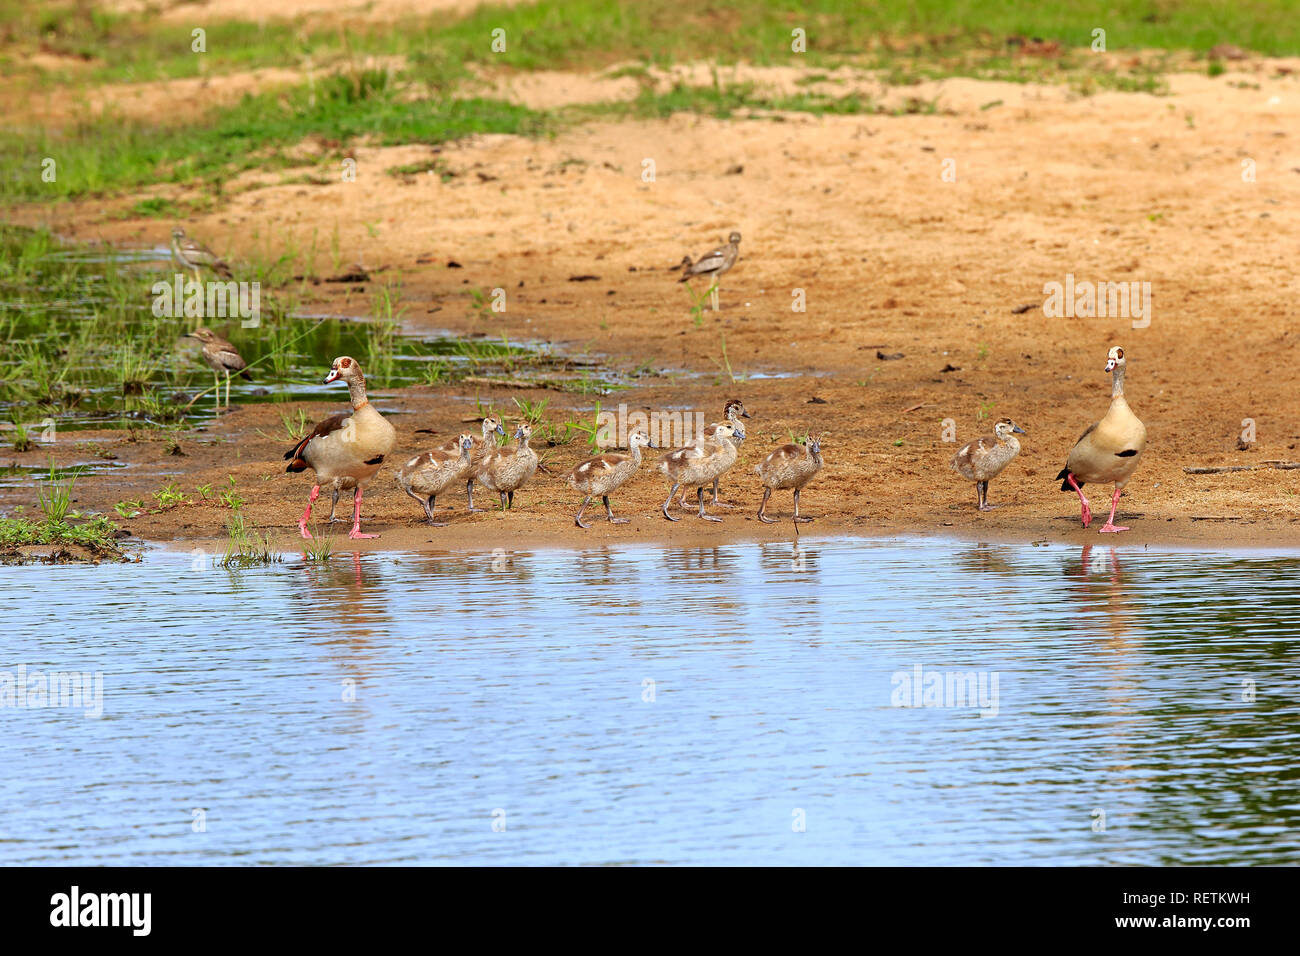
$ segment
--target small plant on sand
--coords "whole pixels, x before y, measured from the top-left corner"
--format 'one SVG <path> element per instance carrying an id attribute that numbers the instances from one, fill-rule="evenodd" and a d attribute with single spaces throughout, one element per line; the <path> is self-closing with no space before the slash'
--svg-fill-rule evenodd
<path id="1" fill-rule="evenodd" d="M 259 429 L 257 434 L 274 441 L 286 440 L 292 442 L 300 441 L 308 432 L 311 425 L 311 421 L 303 409 L 297 409 L 295 413 L 278 410 L 283 429 L 283 436 L 276 434 L 268 434 Z"/>
<path id="2" fill-rule="evenodd" d="M 538 401 L 530 401 L 526 399 L 514 398 L 514 401 L 520 412 L 522 419 L 535 428 L 539 423 L 546 408 L 549 403 L 549 399 L 542 399 Z"/>
<path id="3" fill-rule="evenodd" d="M 13 429 L 10 439 L 11 446 L 15 452 L 23 452 L 31 450 L 34 444 L 27 429 L 24 424 L 15 419 L 13 422 Z"/>
<path id="4" fill-rule="evenodd" d="M 51 462 L 48 479 L 37 484 L 37 497 L 38 507 L 48 524 L 61 524 L 69 511 L 73 486 L 81 471 L 75 471 L 65 480 L 58 478 L 55 465 Z"/>
<path id="5" fill-rule="evenodd" d="M 304 549 L 303 554 L 304 560 L 310 563 L 327 563 L 332 555 L 333 545 L 333 535 L 321 537 L 315 537 L 304 543 Z"/>
<path id="6" fill-rule="evenodd" d="M 219 495 L 219 499 L 225 506 L 233 511 L 237 511 L 242 507 L 243 501 L 242 497 L 236 494 L 235 489 L 236 482 L 232 475 L 227 475 L 228 488 Z"/>
<path id="7" fill-rule="evenodd" d="M 268 565 L 282 559 L 272 546 L 269 533 L 263 533 L 248 527 L 242 514 L 234 514 L 227 524 L 227 540 L 223 556 L 217 563 L 221 567 L 235 569 L 261 565 Z"/>
<path id="8" fill-rule="evenodd" d="M 123 518 L 129 518 L 143 510 L 144 506 L 143 500 L 139 499 L 123 500 L 114 505 L 114 510 Z"/>
<path id="9" fill-rule="evenodd" d="M 158 504 L 158 511 L 164 511 L 181 504 L 188 503 L 184 493 L 176 483 L 169 483 L 159 490 L 151 493 L 152 496 Z"/>
<path id="10" fill-rule="evenodd" d="M 711 285 L 702 292 L 698 294 L 689 282 L 683 284 L 692 302 L 689 312 L 697 329 L 703 325 L 705 305 L 709 300 L 714 285 Z"/>
<path id="11" fill-rule="evenodd" d="M 719 367 L 720 371 L 726 375 L 731 383 L 734 384 L 744 381 L 745 377 L 744 375 L 738 377 L 733 371 L 728 357 L 725 333 L 721 333 L 721 361 L 714 360 L 715 365 Z"/>

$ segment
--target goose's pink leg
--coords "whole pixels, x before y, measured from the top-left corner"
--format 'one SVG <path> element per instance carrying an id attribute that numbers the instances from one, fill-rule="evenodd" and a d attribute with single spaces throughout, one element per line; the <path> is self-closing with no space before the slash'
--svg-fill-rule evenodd
<path id="1" fill-rule="evenodd" d="M 1125 526 L 1115 526 L 1113 522 L 1118 502 L 1121 495 L 1121 490 L 1116 488 L 1113 494 L 1111 511 L 1106 523 L 1099 531 L 1099 533 L 1116 532 L 1122 532 L 1130 529 Z"/>
<path id="2" fill-rule="evenodd" d="M 1068 482 L 1078 495 L 1081 503 L 1081 518 L 1083 527 L 1087 528 L 1092 520 L 1092 516 L 1089 503 L 1074 478 L 1073 474 L 1067 474 L 1067 478 Z"/>
<path id="3" fill-rule="evenodd" d="M 378 534 L 365 534 L 360 531 L 360 512 L 362 496 L 362 488 L 358 484 L 354 497 L 354 520 L 353 525 L 349 533 L 349 538 L 354 539 L 367 539 L 380 537 Z"/>
<path id="4" fill-rule="evenodd" d="M 310 517 L 312 506 L 317 499 L 320 493 L 320 485 L 314 485 L 310 493 L 308 506 L 298 522 L 301 534 L 304 539 L 310 539 L 313 537 L 307 529 L 307 523 Z"/>

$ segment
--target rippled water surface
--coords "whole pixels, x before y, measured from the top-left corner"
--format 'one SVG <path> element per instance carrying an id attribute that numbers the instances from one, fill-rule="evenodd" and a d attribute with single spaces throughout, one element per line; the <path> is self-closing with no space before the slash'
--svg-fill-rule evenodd
<path id="1" fill-rule="evenodd" d="M 186 554 L 152 552 L 137 566 L 0 568 L 7 618 L 0 691 L 12 694 L 19 670 L 103 672 L 103 717 L 68 706 L 19 706 L 20 694 L 0 708 L 0 739 L 8 769 L 0 780 L 0 863 L 612 863 L 1119 864 L 1300 862 L 1300 785 L 1295 768 L 1300 731 L 1299 556 L 910 541 L 833 540 L 669 550 L 657 548 L 430 555 L 337 554 L 322 568 L 291 554 L 281 566 L 236 573 L 200 567 Z M 972 673 L 973 701 L 945 688 L 947 673 Z"/>

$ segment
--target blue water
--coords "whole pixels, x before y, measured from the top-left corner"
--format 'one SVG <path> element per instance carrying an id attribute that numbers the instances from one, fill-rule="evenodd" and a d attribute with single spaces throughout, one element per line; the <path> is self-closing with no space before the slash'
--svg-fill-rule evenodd
<path id="1" fill-rule="evenodd" d="M 977 544 L 950 541 L 829 539 L 777 544 L 454 554 L 336 554 L 325 568 L 293 556 L 269 569 L 229 573 L 182 554 L 151 551 L 138 566 L 0 568 L 8 625 L 0 670 L 103 672 L 102 717 L 71 707 L 0 706 L 0 739 L 9 769 L 0 782 L 0 863 L 134 864 L 659 863 L 1063 864 L 1300 863 L 1300 782 L 1294 769 L 1300 727 L 1299 556 Z M 972 671 L 986 683 L 984 700 L 896 698 L 919 664 L 923 674 Z"/>

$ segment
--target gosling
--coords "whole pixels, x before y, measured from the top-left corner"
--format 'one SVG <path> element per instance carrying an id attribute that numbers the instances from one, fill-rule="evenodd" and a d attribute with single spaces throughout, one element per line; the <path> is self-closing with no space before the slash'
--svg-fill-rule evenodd
<path id="1" fill-rule="evenodd" d="M 712 521 L 721 521 L 721 517 L 705 514 L 704 487 L 732 467 L 737 459 L 737 449 L 731 440 L 736 431 L 730 423 L 718 425 L 712 438 L 705 439 L 694 445 L 672 451 L 660 459 L 658 469 L 673 482 L 670 492 L 661 509 L 665 518 L 671 521 L 679 521 L 670 514 L 668 509 L 680 487 L 695 487 L 697 491 L 698 517 Z"/>
<path id="2" fill-rule="evenodd" d="M 583 512 L 593 496 L 601 496 L 610 524 L 626 524 L 629 519 L 613 517 L 608 494 L 621 486 L 639 469 L 642 460 L 641 447 L 656 448 L 647 433 L 639 428 L 628 437 L 629 454 L 606 453 L 589 459 L 576 466 L 566 477 L 568 484 L 577 491 L 585 495 L 575 519 L 576 526 L 585 529 L 591 528 L 581 520 Z"/>
<path id="3" fill-rule="evenodd" d="M 532 430 L 527 422 L 520 424 L 514 435 L 515 443 L 488 450 L 484 455 L 475 474 L 475 479 L 487 489 L 499 493 L 502 512 L 512 507 L 514 493 L 534 476 L 538 466 L 538 456 L 529 446 Z"/>
<path id="4" fill-rule="evenodd" d="M 1001 473 L 1020 451 L 1020 445 L 1014 434 L 1025 434 L 1024 430 L 1009 418 L 1002 418 L 994 425 L 994 435 L 979 438 L 965 445 L 951 460 L 951 468 L 962 477 L 976 483 L 978 511 L 987 512 L 995 507 L 987 503 L 988 482 Z"/>
<path id="5" fill-rule="evenodd" d="M 724 421 L 731 425 L 735 433 L 731 440 L 738 448 L 746 438 L 743 423 L 738 419 L 751 417 L 745 408 L 742 399 L 729 399 L 724 406 Z M 716 477 L 713 482 L 713 507 L 732 507 L 729 505 L 721 505 L 719 498 L 719 482 Z M 712 438 L 720 422 L 705 426 L 702 432 L 701 439 L 707 439 Z M 683 488 L 680 505 L 683 509 L 689 507 L 686 500 L 687 490 Z"/>
<path id="6" fill-rule="evenodd" d="M 823 465 L 819 439 L 810 437 L 805 444 L 785 444 L 772 452 L 754 469 L 765 489 L 758 513 L 759 520 L 765 523 L 774 523 L 777 519 L 767 517 L 765 511 L 772 491 L 787 488 L 793 489 L 794 510 L 794 523 L 811 522 L 813 517 L 799 516 L 800 491 L 821 469 Z"/>
<path id="7" fill-rule="evenodd" d="M 462 434 L 458 440 L 459 454 L 452 454 L 439 447 L 425 452 L 408 461 L 395 475 L 396 482 L 403 491 L 422 505 L 429 525 L 435 527 L 446 527 L 445 523 L 436 522 L 433 515 L 436 496 L 464 478 L 472 469 L 471 453 L 474 447 L 474 435 Z"/>
<path id="8" fill-rule="evenodd" d="M 474 476 L 485 454 L 491 449 L 497 447 L 494 435 L 506 436 L 499 418 L 493 414 L 483 418 L 481 426 L 482 430 L 481 438 L 472 436 L 471 466 L 465 474 L 467 501 L 467 511 L 480 513 L 483 509 L 475 508 L 473 502 L 473 492 Z M 437 448 L 454 456 L 458 455 L 460 450 L 460 439 L 456 438 L 446 442 Z"/>

